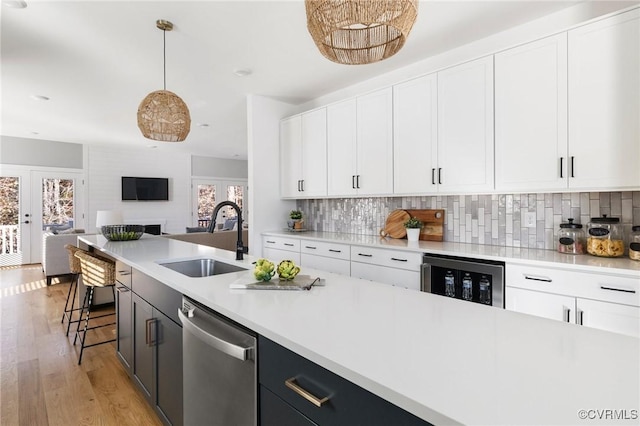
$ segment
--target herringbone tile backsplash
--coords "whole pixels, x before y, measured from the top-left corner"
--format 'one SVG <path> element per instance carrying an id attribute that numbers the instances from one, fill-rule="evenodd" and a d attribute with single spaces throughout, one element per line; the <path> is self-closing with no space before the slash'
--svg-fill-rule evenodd
<path id="1" fill-rule="evenodd" d="M 304 214 L 306 228 L 318 231 L 337 232 L 376 236 L 382 228 L 389 213 L 395 209 L 445 209 L 445 241 L 460 242 L 502 246 L 555 249 L 560 224 L 570 218 L 586 226 L 590 218 L 605 215 L 620 218 L 627 235 L 633 225 L 640 225 L 640 191 L 623 192 L 501 194 L 479 195 L 363 198 L 299 200 L 297 206 Z M 526 227 L 526 213 L 533 215 L 535 226 Z"/>

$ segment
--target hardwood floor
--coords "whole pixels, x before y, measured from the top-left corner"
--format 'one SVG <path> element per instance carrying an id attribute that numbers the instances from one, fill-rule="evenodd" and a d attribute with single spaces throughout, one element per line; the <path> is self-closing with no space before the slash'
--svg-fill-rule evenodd
<path id="1" fill-rule="evenodd" d="M 54 279 L 52 286 L 47 287 L 40 264 L 17 267 L 0 267 L 0 425 L 6 426 L 21 425 L 161 425 L 160 421 L 131 381 L 116 357 L 114 342 L 85 349 L 81 366 L 77 364 L 80 344 L 73 346 L 73 332 L 65 337 L 66 325 L 60 323 L 69 283 Z M 99 329 L 101 334 L 98 338 L 113 338 L 116 330 L 112 326 Z"/>

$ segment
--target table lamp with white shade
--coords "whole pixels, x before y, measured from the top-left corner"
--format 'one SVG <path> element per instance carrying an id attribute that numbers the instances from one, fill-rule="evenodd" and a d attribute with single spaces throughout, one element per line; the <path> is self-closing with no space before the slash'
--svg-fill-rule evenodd
<path id="1" fill-rule="evenodd" d="M 98 232 L 102 232 L 101 231 L 102 226 L 109 225 L 116 225 L 123 224 L 123 219 L 121 211 L 113 210 L 98 210 L 96 218 L 96 225 Z"/>

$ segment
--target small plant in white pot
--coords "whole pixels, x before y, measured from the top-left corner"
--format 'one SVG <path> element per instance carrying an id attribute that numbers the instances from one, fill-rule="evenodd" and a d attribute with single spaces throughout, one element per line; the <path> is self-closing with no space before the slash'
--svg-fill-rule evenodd
<path id="1" fill-rule="evenodd" d="M 302 216 L 302 212 L 299 210 L 293 210 L 290 213 L 289 229 L 301 229 L 303 228 L 303 224 L 304 222 Z"/>
<path id="2" fill-rule="evenodd" d="M 415 217 L 411 217 L 404 223 L 407 233 L 407 237 L 408 241 L 418 241 L 421 229 L 423 227 L 423 223 Z"/>

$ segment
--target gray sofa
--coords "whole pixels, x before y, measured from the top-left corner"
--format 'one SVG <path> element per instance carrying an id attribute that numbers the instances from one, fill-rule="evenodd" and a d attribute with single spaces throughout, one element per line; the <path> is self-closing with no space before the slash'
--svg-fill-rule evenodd
<path id="1" fill-rule="evenodd" d="M 49 232 L 43 233 L 42 248 L 42 268 L 45 275 L 47 285 L 51 285 L 51 282 L 54 277 L 62 276 L 70 274 L 70 268 L 68 252 L 64 247 L 67 243 L 77 246 L 77 239 L 79 235 L 88 235 L 81 229 L 76 229 L 73 233 L 56 234 Z"/>

